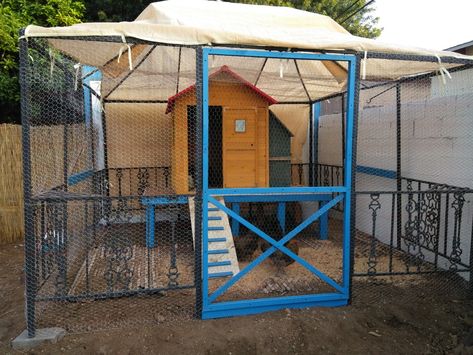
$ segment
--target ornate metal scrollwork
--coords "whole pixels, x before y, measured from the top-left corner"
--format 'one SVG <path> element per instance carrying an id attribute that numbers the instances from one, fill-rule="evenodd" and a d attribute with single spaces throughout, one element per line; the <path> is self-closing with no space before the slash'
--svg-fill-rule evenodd
<path id="1" fill-rule="evenodd" d="M 163 167 L 163 173 L 165 180 L 165 187 L 169 187 L 170 168 L 171 167 Z"/>
<path id="2" fill-rule="evenodd" d="M 103 256 L 106 261 L 106 266 L 103 277 L 106 282 L 108 291 L 121 290 L 128 290 L 133 276 L 133 271 L 129 264 L 133 256 L 133 244 L 129 234 L 123 225 L 131 222 L 132 217 L 131 208 L 127 199 L 123 197 L 111 201 L 111 207 L 108 214 L 104 216 L 106 227 L 106 234 L 104 237 Z"/>
<path id="3" fill-rule="evenodd" d="M 340 175 L 341 177 L 340 170 L 341 168 L 338 166 L 335 167 L 335 168 L 336 184 L 339 185 L 340 183 Z"/>
<path id="4" fill-rule="evenodd" d="M 49 202 L 42 205 L 42 221 L 40 250 L 42 271 L 42 276 L 45 281 L 51 275 L 53 275 L 55 265 L 56 273 L 54 280 L 55 295 L 63 295 L 66 293 L 67 281 L 67 253 L 65 229 L 67 228 L 65 215 L 67 206 L 66 203 Z"/>
<path id="5" fill-rule="evenodd" d="M 372 276 L 376 274 L 377 272 L 376 268 L 377 264 L 377 253 L 376 249 L 377 245 L 376 230 L 376 223 L 378 212 L 381 208 L 381 204 L 379 200 L 380 194 L 370 194 L 371 200 L 368 207 L 371 211 L 372 217 L 372 229 L 370 245 L 370 251 L 368 260 L 367 265 L 368 263 L 368 275 Z"/>
<path id="6" fill-rule="evenodd" d="M 302 185 L 303 179 L 303 165 L 301 164 L 299 164 L 297 165 L 298 169 L 298 177 L 299 185 Z"/>
<path id="7" fill-rule="evenodd" d="M 107 284 L 108 291 L 110 292 L 114 290 L 128 290 L 133 276 L 133 271 L 130 266 L 129 262 L 133 256 L 133 252 L 132 243 L 128 235 L 118 231 L 115 235 L 109 235 L 105 242 L 104 251 L 104 255 L 107 261 L 107 266 L 105 270 L 104 277 Z"/>
<path id="8" fill-rule="evenodd" d="M 172 218 L 171 223 L 171 238 L 170 261 L 170 267 L 168 273 L 168 279 L 169 277 L 168 286 L 171 287 L 175 287 L 179 285 L 178 280 L 179 274 L 177 264 L 177 251 L 176 228 L 176 223 L 179 218 L 177 206 L 170 205 L 169 209 L 170 209 L 169 213 L 173 214 L 177 213 L 176 218 Z"/>
<path id="9" fill-rule="evenodd" d="M 424 193 L 418 193 L 418 199 L 416 200 L 413 193 L 408 193 L 408 201 L 405 208 L 409 217 L 405 225 L 405 233 L 404 242 L 407 248 L 408 258 L 405 259 L 405 263 L 407 268 L 411 266 L 416 266 L 419 271 L 425 256 L 423 253 L 422 248 L 425 244 L 425 230 L 427 225 L 424 219 L 426 214 L 429 210 L 428 206 L 424 202 Z M 408 191 L 412 191 L 412 181 L 408 180 L 407 183 L 407 187 Z"/>
<path id="10" fill-rule="evenodd" d="M 115 172 L 116 177 L 118 181 L 118 195 L 121 196 L 122 196 L 122 187 L 123 169 L 121 168 L 117 168 Z"/>
<path id="11" fill-rule="evenodd" d="M 116 200 L 112 200 L 110 209 L 106 211 L 108 211 L 107 215 L 103 216 L 105 217 L 106 224 L 117 223 L 126 223 L 131 222 L 132 217 L 131 208 L 128 204 L 129 201 L 125 198 L 121 197 Z"/>
<path id="12" fill-rule="evenodd" d="M 148 168 L 139 168 L 138 171 L 137 175 L 138 181 L 138 195 L 142 196 L 147 188 L 149 187 L 149 178 L 150 176 Z"/>
<path id="13" fill-rule="evenodd" d="M 329 181 L 330 171 L 329 166 L 323 166 L 323 186 L 330 186 L 330 179 Z"/>
<path id="14" fill-rule="evenodd" d="M 462 250 L 461 247 L 461 229 L 463 208 L 465 201 L 464 192 L 456 192 L 452 195 L 454 196 L 454 200 L 452 203 L 452 207 L 454 210 L 454 223 L 451 254 L 449 258 L 450 266 L 450 270 L 454 271 L 458 269 L 458 265 L 461 261 Z"/>
<path id="15" fill-rule="evenodd" d="M 420 218 L 422 222 L 420 227 L 421 229 L 422 239 L 427 247 L 434 249 L 439 237 L 439 229 L 440 199 L 440 193 L 431 192 L 423 195 L 422 203 L 421 208 L 421 214 Z"/>

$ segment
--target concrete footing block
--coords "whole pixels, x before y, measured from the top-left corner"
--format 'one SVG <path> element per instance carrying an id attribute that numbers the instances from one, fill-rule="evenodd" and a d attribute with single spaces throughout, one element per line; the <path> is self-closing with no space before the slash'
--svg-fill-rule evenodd
<path id="1" fill-rule="evenodd" d="M 35 337 L 28 337 L 28 333 L 26 329 L 17 337 L 13 340 L 11 344 L 13 349 L 17 350 L 26 349 L 30 349 L 35 347 L 45 342 L 50 342 L 54 344 L 62 339 L 66 333 L 64 329 L 56 327 L 51 328 L 37 329 Z"/>

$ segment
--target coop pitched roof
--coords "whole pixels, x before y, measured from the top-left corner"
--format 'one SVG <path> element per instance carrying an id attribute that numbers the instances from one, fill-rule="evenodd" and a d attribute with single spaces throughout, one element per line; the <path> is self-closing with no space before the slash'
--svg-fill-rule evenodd
<path id="1" fill-rule="evenodd" d="M 209 76 L 209 80 L 214 79 L 222 75 L 228 75 L 232 79 L 246 87 L 250 89 L 257 95 L 267 102 L 270 105 L 276 104 L 278 100 L 276 100 L 236 73 L 230 69 L 227 65 L 223 65 L 223 66 Z M 176 101 L 182 96 L 195 90 L 195 84 L 194 84 L 176 94 L 169 98 L 167 103 L 166 114 L 172 112 Z"/>
<path id="2" fill-rule="evenodd" d="M 291 137 L 295 136 L 294 135 L 281 120 L 275 113 L 270 110 L 269 109 L 269 114 L 270 118 L 273 118 L 276 123 L 284 130 L 285 130 L 287 134 Z"/>

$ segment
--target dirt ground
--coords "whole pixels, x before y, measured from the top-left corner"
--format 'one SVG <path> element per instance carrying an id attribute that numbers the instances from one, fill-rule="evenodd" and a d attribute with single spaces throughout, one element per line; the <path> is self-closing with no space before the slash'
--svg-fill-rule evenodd
<path id="1" fill-rule="evenodd" d="M 264 354 L 275 353 L 290 354 L 337 353 L 368 354 L 441 354 L 456 353 L 473 354 L 473 346 L 463 345 L 473 343 L 473 301 L 462 296 L 450 297 L 433 296 L 428 289 L 419 287 L 408 289 L 389 283 L 380 283 L 373 294 L 373 288 L 364 288 L 357 291 L 352 305 L 342 308 L 286 310 L 253 316 L 207 321 L 190 321 L 173 324 L 159 324 L 123 329 L 98 331 L 79 334 L 68 334 L 59 344 L 46 344 L 34 349 L 29 353 L 112 354 L 135 354 L 142 353 L 173 354 L 191 353 L 198 354 L 246 354 L 251 353 Z M 10 348 L 10 341 L 24 329 L 23 306 L 23 245 L 7 245 L 0 247 L 0 354 L 17 353 Z M 409 290 L 409 298 L 404 297 Z"/>

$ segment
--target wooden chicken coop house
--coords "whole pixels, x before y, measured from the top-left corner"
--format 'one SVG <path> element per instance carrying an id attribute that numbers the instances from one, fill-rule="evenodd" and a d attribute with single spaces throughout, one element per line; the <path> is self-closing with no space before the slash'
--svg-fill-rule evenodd
<path id="1" fill-rule="evenodd" d="M 268 187 L 270 182 L 269 151 L 270 138 L 269 131 L 269 106 L 277 103 L 277 101 L 240 76 L 225 64 L 209 76 L 209 128 L 211 133 L 209 151 L 210 162 L 209 167 L 209 187 Z M 195 172 L 192 168 L 195 164 L 195 140 L 189 132 L 195 129 L 196 113 L 196 104 L 195 85 L 193 85 L 169 98 L 166 113 L 173 115 L 173 134 L 172 179 L 175 192 L 179 194 L 184 194 L 189 192 L 195 180 Z"/>

